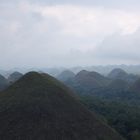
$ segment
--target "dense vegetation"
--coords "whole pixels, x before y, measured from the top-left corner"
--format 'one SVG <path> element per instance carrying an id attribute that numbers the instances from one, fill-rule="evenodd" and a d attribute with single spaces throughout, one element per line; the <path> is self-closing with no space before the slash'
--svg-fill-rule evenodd
<path id="1" fill-rule="evenodd" d="M 109 125 L 110 125 L 114 128 L 121 134 L 129 140 L 139 140 L 140 138 L 140 106 L 131 104 L 129 104 L 130 101 L 126 102 L 128 101 L 123 102 L 123 100 L 116 100 L 118 101 L 108 99 L 104 99 L 96 96 L 96 97 L 88 95 L 82 95 L 81 98 L 81 100 L 90 110 L 95 111 L 101 115 L 103 115 L 107 121 Z"/>
<path id="2" fill-rule="evenodd" d="M 91 90 L 88 92 L 87 93 L 88 89 L 84 90 L 82 89 L 84 88 L 77 87 L 75 89 L 77 92 L 81 97 L 83 103 L 87 105 L 87 106 L 90 110 L 95 111 L 101 115 L 103 115 L 107 121 L 109 125 L 110 125 L 114 128 L 122 135 L 129 140 L 139 140 L 140 138 L 140 95 L 138 92 L 126 91 L 128 90 L 115 89 L 103 88 Z"/>

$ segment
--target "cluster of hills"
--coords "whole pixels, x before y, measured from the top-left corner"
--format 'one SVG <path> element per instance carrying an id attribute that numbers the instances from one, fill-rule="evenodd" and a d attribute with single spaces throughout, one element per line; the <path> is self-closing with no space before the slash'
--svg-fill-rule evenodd
<path id="1" fill-rule="evenodd" d="M 123 140 L 124 138 L 127 140 L 139 140 L 140 136 L 140 76 L 135 74 L 128 73 L 122 69 L 118 68 L 115 68 L 106 75 L 106 76 L 94 71 L 81 70 L 80 72 L 76 73 L 70 70 L 65 70 L 59 74 L 55 78 L 47 74 L 40 72 L 30 72 L 24 75 L 22 73 L 16 72 L 9 74 L 6 79 L 4 76 L 0 75 L 0 125 L 0 139 L 5 140 L 25 139 L 38 140 L 76 140 Z"/>
<path id="2" fill-rule="evenodd" d="M 70 89 L 60 82 L 54 78 L 47 74 L 42 74 L 35 72 L 29 72 L 20 78 L 20 79 L 13 83 L 7 88 L 0 93 L 0 140 L 26 140 L 24 139 L 32 140 L 91 140 L 123 140 L 123 138 L 113 129 L 106 123 L 99 119 L 96 113 L 89 111 L 84 105 L 80 103 L 79 99 Z"/>
<path id="3" fill-rule="evenodd" d="M 135 74 L 129 73 L 128 73 L 122 69 L 118 68 L 115 68 L 109 73 L 105 76 L 99 73 L 93 71 L 89 71 L 83 70 L 79 72 L 74 76 L 63 79 L 59 79 L 63 82 L 68 86 L 72 88 L 81 98 L 82 102 L 92 111 L 94 111 L 98 113 L 102 116 L 106 118 L 105 119 L 108 123 L 110 125 L 115 129 L 128 140 L 139 140 L 140 138 L 140 76 Z"/>
<path id="4" fill-rule="evenodd" d="M 123 70 L 118 68 L 115 68 L 117 69 L 113 69 L 107 76 L 105 76 L 97 72 L 93 71 L 89 71 L 83 70 L 75 74 L 71 71 L 64 71 L 59 75 L 57 77 L 58 79 L 74 89 L 77 89 L 81 91 L 81 92 L 85 92 L 87 95 L 87 92 L 96 92 L 97 90 L 101 90 L 105 89 L 107 90 L 111 89 L 118 90 L 124 90 L 132 91 L 134 88 L 135 92 L 139 92 L 139 84 L 137 84 L 140 80 L 140 76 L 138 75 L 133 74 L 129 74 Z"/>

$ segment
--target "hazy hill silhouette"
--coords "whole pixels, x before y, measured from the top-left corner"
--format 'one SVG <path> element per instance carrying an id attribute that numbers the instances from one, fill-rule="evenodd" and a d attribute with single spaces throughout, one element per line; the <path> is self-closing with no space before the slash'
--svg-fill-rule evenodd
<path id="1" fill-rule="evenodd" d="M 85 91 L 83 92 L 88 92 L 95 89 L 99 89 L 103 87 L 105 87 L 109 85 L 111 81 L 110 79 L 105 77 L 98 73 L 93 71 L 91 72 L 84 70 L 80 71 L 79 74 L 78 72 L 74 78 L 67 81 L 65 83 L 69 86 L 77 90 L 82 92 Z"/>
<path id="2" fill-rule="evenodd" d="M 112 70 L 108 75 L 109 78 L 114 80 L 117 79 L 123 80 L 129 82 L 129 83 L 133 83 L 140 77 L 138 75 L 130 74 L 129 74 L 125 71 L 124 70 L 119 68 L 116 68 Z"/>
<path id="3" fill-rule="evenodd" d="M 87 86 L 91 86 L 97 88 L 98 87 L 102 87 L 108 85 L 109 81 L 110 83 L 109 79 L 108 79 L 100 74 L 96 72 L 93 71 L 91 72 L 83 70 L 84 71 L 79 72 L 75 77 L 76 81 L 80 83 L 82 85 Z"/>
<path id="4" fill-rule="evenodd" d="M 70 79 L 75 77 L 75 73 L 73 73 L 73 72 L 69 70 L 64 70 L 66 71 L 61 72 L 57 77 L 58 80 L 62 81 L 66 81 Z"/>
<path id="5" fill-rule="evenodd" d="M 19 72 L 15 72 L 11 74 L 10 74 L 8 78 L 8 80 L 10 83 L 14 83 L 15 82 L 23 76 L 23 74 Z"/>

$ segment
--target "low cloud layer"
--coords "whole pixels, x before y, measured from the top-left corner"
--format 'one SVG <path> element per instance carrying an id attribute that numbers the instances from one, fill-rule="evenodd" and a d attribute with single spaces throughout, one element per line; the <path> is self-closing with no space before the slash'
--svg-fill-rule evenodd
<path id="1" fill-rule="evenodd" d="M 6 69 L 16 67 L 42 67 L 65 66 L 79 66 L 109 64 L 139 64 L 140 54 L 139 56 L 140 48 L 140 12 L 137 7 L 140 3 L 139 1 L 127 1 L 127 3 L 121 1 L 117 1 L 115 6 L 113 3 L 114 1 L 110 0 L 104 4 L 104 1 L 94 1 L 94 3 L 89 0 L 84 4 L 83 2 L 65 1 L 60 0 L 55 2 L 47 1 L 47 4 L 44 0 L 38 1 L 29 0 L 29 1 L 16 0 L 10 1 L 6 1 L 0 1 L 0 8 L 1 9 L 0 16 L 0 67 Z"/>

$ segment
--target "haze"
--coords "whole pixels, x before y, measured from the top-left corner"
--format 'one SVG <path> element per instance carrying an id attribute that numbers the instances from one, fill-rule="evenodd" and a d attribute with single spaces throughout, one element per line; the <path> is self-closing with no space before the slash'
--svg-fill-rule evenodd
<path id="1" fill-rule="evenodd" d="M 78 0 L 76 2 L 73 0 L 66 0 L 68 1 L 60 0 L 49 1 L 41 0 L 37 1 L 33 0 L 0 0 L 0 57 L 1 55 L 0 64 L 1 68 L 6 69 L 17 67 L 47 67 L 62 66 L 66 67 L 71 66 L 105 65 L 112 64 L 139 64 L 140 56 L 140 9 L 139 11 L 140 4 L 139 0 L 116 0 L 118 1 L 110 0 L 88 0 L 84 1 Z"/>

